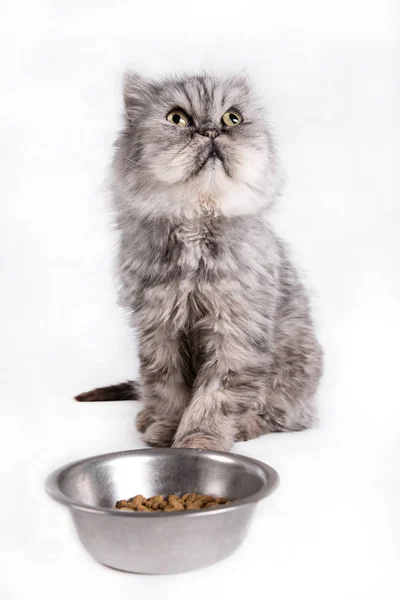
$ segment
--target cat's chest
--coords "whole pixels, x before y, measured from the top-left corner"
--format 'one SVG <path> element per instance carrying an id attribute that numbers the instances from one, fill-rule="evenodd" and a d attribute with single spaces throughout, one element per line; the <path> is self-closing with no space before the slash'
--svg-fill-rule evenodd
<path id="1" fill-rule="evenodd" d="M 176 227 L 170 232 L 169 241 L 169 247 L 171 259 L 185 272 L 195 272 L 204 267 L 208 269 L 212 268 L 216 258 L 218 246 L 217 233 L 217 227 L 215 223 L 211 221 L 196 221 L 184 223 Z"/>

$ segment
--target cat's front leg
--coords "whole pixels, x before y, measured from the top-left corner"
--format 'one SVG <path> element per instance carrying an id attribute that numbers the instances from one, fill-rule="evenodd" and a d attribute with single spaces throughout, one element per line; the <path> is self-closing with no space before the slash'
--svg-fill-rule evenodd
<path id="1" fill-rule="evenodd" d="M 141 389 L 142 397 L 146 405 L 138 414 L 136 421 L 137 428 L 143 435 L 143 440 L 149 445 L 159 447 L 167 447 L 171 445 L 182 415 L 190 400 L 190 391 L 184 380 L 181 361 L 179 341 L 178 337 L 171 337 L 161 326 L 142 334 L 140 341 Z"/>
<path id="2" fill-rule="evenodd" d="M 228 337 L 224 339 L 216 335 L 216 346 L 199 376 L 191 403 L 185 411 L 175 436 L 173 446 L 177 448 L 197 448 L 222 451 L 229 451 L 235 441 L 240 438 L 240 422 L 249 413 L 257 414 L 262 408 L 265 396 L 266 371 L 256 351 L 247 343 Z"/>

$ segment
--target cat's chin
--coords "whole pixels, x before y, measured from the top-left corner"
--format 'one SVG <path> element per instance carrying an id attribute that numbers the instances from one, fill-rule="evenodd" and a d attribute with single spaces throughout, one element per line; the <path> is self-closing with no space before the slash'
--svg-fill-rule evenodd
<path id="1" fill-rule="evenodd" d="M 254 188 L 244 181 L 241 181 L 227 175 L 224 169 L 216 169 L 211 173 L 205 173 L 203 178 L 192 183 L 191 188 L 199 200 L 199 205 L 201 210 L 210 204 L 214 207 L 213 212 L 226 217 L 232 217 L 259 212 L 263 208 L 269 204 L 267 192 L 262 193 L 259 188 Z M 203 201 L 208 198 L 207 202 Z"/>
<path id="2" fill-rule="evenodd" d="M 229 179 L 220 160 L 216 159 L 217 160 L 209 160 L 206 166 L 193 182 L 193 187 L 197 185 L 200 195 L 208 195 L 218 197 L 222 195 L 228 184 Z"/>
<path id="3" fill-rule="evenodd" d="M 217 166 L 188 181 L 174 181 L 173 183 L 154 178 L 151 182 L 138 180 L 137 176 L 133 176 L 116 179 L 114 185 L 117 195 L 129 212 L 133 210 L 136 217 L 149 218 L 164 218 L 178 221 L 183 219 L 188 220 L 206 215 L 234 217 L 256 213 L 265 208 L 273 202 L 274 190 L 269 188 L 265 182 L 250 183 L 251 179 L 244 181 L 238 178 L 243 173 L 235 172 L 233 177 L 227 176 L 222 167 Z"/>

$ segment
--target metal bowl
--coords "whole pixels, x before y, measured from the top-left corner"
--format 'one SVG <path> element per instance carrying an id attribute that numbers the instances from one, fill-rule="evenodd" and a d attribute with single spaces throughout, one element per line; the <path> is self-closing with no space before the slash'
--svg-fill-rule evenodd
<path id="1" fill-rule="evenodd" d="M 46 491 L 57 501 L 68 506 L 80 538 L 84 546 L 97 561 L 112 568 L 130 572 L 153 574 L 179 573 L 207 566 L 225 558 L 238 548 L 245 537 L 257 502 L 271 493 L 278 484 L 278 475 L 271 467 L 259 461 L 235 454 L 191 449 L 142 449 L 101 455 L 74 462 L 58 469 L 47 478 Z M 226 497 L 235 501 L 231 504 L 220 507 L 179 512 L 138 513 L 114 509 L 115 501 L 141 494 L 145 496 L 179 494 L 193 492 Z"/>

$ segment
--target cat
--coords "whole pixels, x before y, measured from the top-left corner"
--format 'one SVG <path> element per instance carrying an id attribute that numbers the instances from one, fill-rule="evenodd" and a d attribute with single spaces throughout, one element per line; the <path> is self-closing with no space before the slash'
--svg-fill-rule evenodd
<path id="1" fill-rule="evenodd" d="M 139 336 L 140 383 L 129 382 L 77 395 L 79 401 L 143 399 L 145 403 L 135 422 L 147 445 L 158 447 L 194 448 L 229 451 L 235 442 L 248 440 L 269 432 L 303 430 L 315 421 L 315 394 L 322 371 L 323 352 L 314 332 L 307 294 L 288 256 L 285 244 L 275 235 L 267 216 L 279 190 L 280 180 L 274 143 L 261 105 L 253 93 L 246 73 L 220 78 L 207 74 L 152 80 L 130 71 L 124 81 L 125 125 L 116 142 L 112 173 L 113 196 L 120 239 L 118 266 L 121 283 L 120 302 L 127 309 Z"/>

